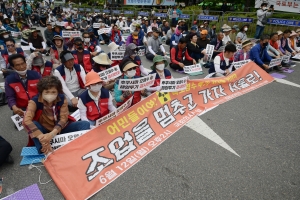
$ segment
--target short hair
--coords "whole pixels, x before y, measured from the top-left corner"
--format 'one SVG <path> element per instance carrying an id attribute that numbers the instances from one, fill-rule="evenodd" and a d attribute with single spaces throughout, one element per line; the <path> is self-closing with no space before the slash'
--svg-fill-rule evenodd
<path id="1" fill-rule="evenodd" d="M 14 44 L 15 44 L 15 40 L 11 38 L 8 38 L 4 40 L 6 45 L 6 42 L 10 41 L 11 42 Z"/>
<path id="2" fill-rule="evenodd" d="M 263 35 L 260 37 L 260 41 L 262 41 L 266 39 L 270 39 L 270 36 L 268 35 Z"/>
<path id="3" fill-rule="evenodd" d="M 182 38 L 184 37 L 180 38 L 179 43 L 183 44 L 186 43 L 187 43 L 187 42 L 186 38 Z"/>
<path id="4" fill-rule="evenodd" d="M 225 48 L 224 52 L 236 52 L 236 46 L 235 45 L 230 43 L 231 44 L 226 45 Z"/>
<path id="5" fill-rule="evenodd" d="M 271 38 L 275 35 L 279 35 L 277 34 L 279 33 L 275 32 L 271 34 L 270 37 Z"/>
<path id="6" fill-rule="evenodd" d="M 37 89 L 40 94 L 42 94 L 43 91 L 49 89 L 53 87 L 57 89 L 58 93 L 62 94 L 63 93 L 61 81 L 55 76 L 51 75 L 50 76 L 46 76 L 39 80 L 39 82 L 37 84 Z"/>
<path id="7" fill-rule="evenodd" d="M 267 3 L 263 3 L 262 2 L 261 7 L 266 6 L 269 4 Z"/>
<path id="8" fill-rule="evenodd" d="M 26 64 L 25 56 L 21 54 L 13 54 L 8 57 L 8 61 L 10 65 L 10 66 L 14 67 L 13 60 L 20 58 L 22 58 Z"/>
<path id="9" fill-rule="evenodd" d="M 82 38 L 85 34 L 89 35 L 89 33 L 87 32 L 83 32 L 82 34 Z"/>
<path id="10" fill-rule="evenodd" d="M 291 30 L 288 29 L 283 32 L 284 34 L 288 33 L 292 33 Z"/>

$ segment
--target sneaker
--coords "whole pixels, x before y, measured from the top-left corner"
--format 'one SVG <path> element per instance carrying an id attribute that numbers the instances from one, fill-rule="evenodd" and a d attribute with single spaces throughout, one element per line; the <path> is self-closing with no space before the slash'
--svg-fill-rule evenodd
<path id="1" fill-rule="evenodd" d="M 181 70 L 176 70 L 176 72 L 183 74 L 184 74 L 184 70 L 183 69 Z"/>
<path id="2" fill-rule="evenodd" d="M 48 52 L 44 55 L 49 56 L 50 54 Z"/>
<path id="3" fill-rule="evenodd" d="M 273 69 L 277 71 L 282 72 L 283 70 L 284 69 L 280 66 L 275 66 Z"/>
<path id="4" fill-rule="evenodd" d="M 294 65 L 290 65 L 290 68 L 292 68 L 296 67 L 296 64 L 292 64 Z"/>
<path id="5" fill-rule="evenodd" d="M 12 164 L 14 163 L 14 160 L 13 159 L 9 154 L 7 158 L 6 157 L 5 163 Z"/>
<path id="6" fill-rule="evenodd" d="M 102 45 L 105 44 L 105 41 L 100 41 L 101 46 Z"/>

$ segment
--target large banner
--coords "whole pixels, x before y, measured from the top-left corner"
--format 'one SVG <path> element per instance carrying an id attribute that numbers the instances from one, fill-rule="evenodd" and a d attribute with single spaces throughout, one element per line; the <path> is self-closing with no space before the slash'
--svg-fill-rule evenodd
<path id="1" fill-rule="evenodd" d="M 124 0 L 124 5 L 139 5 L 143 6 L 147 5 L 145 6 L 154 5 L 162 5 L 162 6 L 166 5 L 170 6 L 170 5 L 172 6 L 176 4 L 175 1 L 176 0 Z"/>
<path id="2" fill-rule="evenodd" d="M 252 61 L 226 77 L 221 77 L 208 79 L 190 80 L 187 81 L 186 90 L 171 93 L 163 92 L 158 92 L 154 93 L 142 101 L 128 109 L 116 117 L 110 120 L 54 151 L 54 153 L 50 154 L 44 163 L 47 170 L 66 199 L 80 200 L 89 198 L 103 188 L 113 181 L 152 151 L 166 140 L 193 118 L 199 115 L 208 109 L 261 87 L 275 80 Z"/>
<path id="3" fill-rule="evenodd" d="M 270 7 L 272 5 L 274 6 L 274 10 L 277 11 L 283 11 L 287 12 L 300 13 L 300 9 L 299 4 L 300 6 L 300 0 L 266 0 L 256 0 L 255 3 L 255 8 L 259 8 L 261 5 L 261 4 L 265 2 L 268 3 L 268 7 Z"/>

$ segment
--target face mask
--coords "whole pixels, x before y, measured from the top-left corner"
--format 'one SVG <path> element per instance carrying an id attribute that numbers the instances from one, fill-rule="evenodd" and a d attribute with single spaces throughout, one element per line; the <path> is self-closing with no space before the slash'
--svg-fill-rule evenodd
<path id="1" fill-rule="evenodd" d="M 262 46 L 267 47 L 268 46 L 268 42 L 266 42 L 262 44 L 264 45 Z"/>
<path id="2" fill-rule="evenodd" d="M 156 64 L 156 69 L 161 70 L 163 70 L 165 66 L 164 64 L 158 64 L 157 66 Z"/>
<path id="3" fill-rule="evenodd" d="M 261 9 L 266 10 L 267 10 L 267 7 L 264 7 Z"/>
<path id="4" fill-rule="evenodd" d="M 9 35 L 5 35 L 2 37 L 6 38 L 9 38 Z"/>
<path id="5" fill-rule="evenodd" d="M 247 31 L 249 29 L 246 27 L 245 26 L 244 31 Z"/>
<path id="6" fill-rule="evenodd" d="M 78 49 L 79 50 L 83 50 L 83 46 L 82 45 L 78 46 L 77 50 Z"/>
<path id="7" fill-rule="evenodd" d="M 90 42 L 90 38 L 84 38 L 84 42 L 87 43 L 89 43 Z"/>
<path id="8" fill-rule="evenodd" d="M 102 86 L 102 84 L 95 84 L 97 85 L 92 85 L 90 86 L 90 90 L 93 92 L 99 92 L 101 90 Z"/>
<path id="9" fill-rule="evenodd" d="M 57 97 L 57 95 L 51 94 L 42 94 L 43 99 L 49 103 L 52 103 Z"/>
<path id="10" fill-rule="evenodd" d="M 23 71 L 19 71 L 15 70 L 15 73 L 16 71 L 19 75 L 23 76 L 26 75 L 27 71 L 27 69 Z"/>
<path id="11" fill-rule="evenodd" d="M 130 78 L 134 77 L 136 73 L 136 70 L 130 70 L 132 71 L 127 71 L 127 72 L 126 76 Z"/>

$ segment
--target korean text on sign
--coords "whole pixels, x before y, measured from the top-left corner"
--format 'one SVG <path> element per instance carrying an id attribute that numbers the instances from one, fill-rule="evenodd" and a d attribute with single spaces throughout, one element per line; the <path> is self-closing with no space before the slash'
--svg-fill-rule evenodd
<path id="1" fill-rule="evenodd" d="M 113 61 L 118 60 L 122 60 L 124 57 L 125 51 L 118 50 L 114 50 L 116 51 L 111 52 L 111 60 L 115 60 Z"/>
<path id="2" fill-rule="evenodd" d="M 161 92 L 175 92 L 183 90 L 186 90 L 187 83 L 188 77 L 182 77 L 184 78 L 172 79 L 162 79 L 160 80 Z"/>
<path id="3" fill-rule="evenodd" d="M 249 62 L 251 62 L 251 60 L 249 59 L 240 61 L 236 62 L 233 62 L 232 65 L 237 69 L 243 66 Z"/>
<path id="4" fill-rule="evenodd" d="M 185 73 L 189 73 L 200 72 L 202 71 L 202 68 L 200 64 L 195 64 L 197 65 L 184 66 L 184 68 L 183 68 Z"/>
<path id="5" fill-rule="evenodd" d="M 81 36 L 81 32 L 79 31 L 62 31 L 62 36 L 63 38 L 67 38 L 74 37 L 72 38 L 79 37 Z"/>
<path id="6" fill-rule="evenodd" d="M 272 59 L 270 62 L 269 67 L 272 67 L 281 65 L 282 59 L 283 58 L 280 58 L 276 59 Z"/>
<path id="7" fill-rule="evenodd" d="M 84 131 L 79 131 L 63 134 L 56 135 L 50 142 L 52 148 L 55 149 L 56 149 L 70 142 L 80 136 L 84 134 L 90 130 L 82 130 Z"/>
<path id="8" fill-rule="evenodd" d="M 12 116 L 11 117 L 11 118 L 18 130 L 19 131 L 23 129 L 24 128 L 22 124 L 23 118 L 24 117 L 22 117 L 17 114 Z"/>
<path id="9" fill-rule="evenodd" d="M 99 35 L 103 34 L 110 33 L 111 29 L 112 28 L 101 28 L 103 29 L 99 29 L 98 32 Z"/>
<path id="10" fill-rule="evenodd" d="M 120 79 L 119 82 L 118 89 L 124 91 L 140 91 L 145 89 L 153 85 L 154 83 L 156 74 L 151 74 L 149 75 L 144 77 L 133 79 Z"/>
<path id="11" fill-rule="evenodd" d="M 122 74 L 118 65 L 113 67 L 112 67 L 102 71 L 98 73 L 100 77 L 103 81 L 106 81 L 115 79 L 120 76 L 122 75 Z"/>

